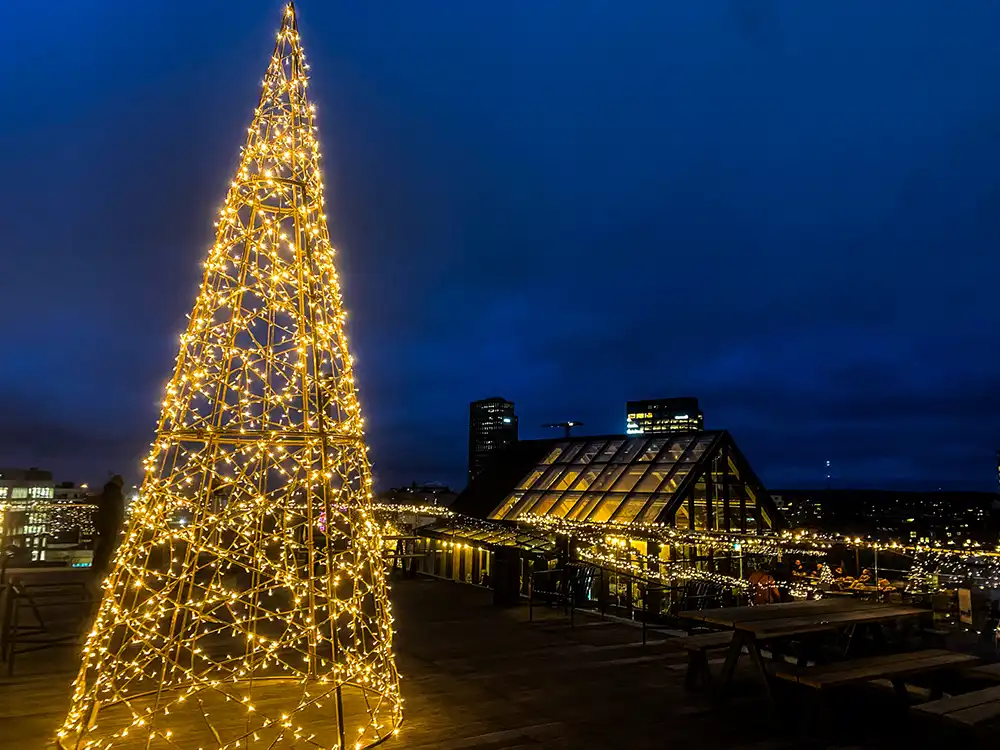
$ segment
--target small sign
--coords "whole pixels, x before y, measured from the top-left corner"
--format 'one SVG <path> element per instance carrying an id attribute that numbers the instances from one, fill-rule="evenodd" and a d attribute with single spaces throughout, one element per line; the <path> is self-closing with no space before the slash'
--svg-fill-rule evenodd
<path id="1" fill-rule="evenodd" d="M 972 615 L 971 592 L 969 589 L 960 588 L 958 591 L 959 617 L 961 623 L 971 625 L 973 621 Z"/>

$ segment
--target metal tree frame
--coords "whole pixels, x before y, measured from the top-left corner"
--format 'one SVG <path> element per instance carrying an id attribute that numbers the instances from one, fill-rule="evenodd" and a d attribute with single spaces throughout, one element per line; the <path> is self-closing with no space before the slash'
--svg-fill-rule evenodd
<path id="1" fill-rule="evenodd" d="M 345 317 L 326 220 L 314 110 L 306 98 L 307 74 L 293 5 L 288 5 L 239 165 L 217 224 L 217 236 L 164 399 L 156 438 L 145 464 L 145 478 L 86 646 L 69 713 L 58 737 L 65 748 L 194 748 L 371 747 L 394 735 L 402 716 L 379 526 L 373 515 L 371 473 L 344 326 Z"/>

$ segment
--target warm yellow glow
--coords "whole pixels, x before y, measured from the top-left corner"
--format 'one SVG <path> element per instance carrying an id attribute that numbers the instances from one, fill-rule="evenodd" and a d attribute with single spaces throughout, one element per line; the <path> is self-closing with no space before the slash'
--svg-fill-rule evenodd
<path id="1" fill-rule="evenodd" d="M 217 238 L 204 265 L 204 278 L 165 395 L 158 429 L 145 465 L 144 481 L 86 646 L 69 713 L 58 737 L 65 748 L 111 748 L 137 741 L 144 748 L 260 748 L 370 746 L 393 734 L 401 719 L 402 704 L 392 649 L 392 623 L 383 568 L 380 525 L 373 516 L 371 474 L 345 330 L 345 316 L 326 220 L 314 108 L 306 99 L 307 74 L 293 7 L 286 11 L 238 169 L 217 222 Z"/>

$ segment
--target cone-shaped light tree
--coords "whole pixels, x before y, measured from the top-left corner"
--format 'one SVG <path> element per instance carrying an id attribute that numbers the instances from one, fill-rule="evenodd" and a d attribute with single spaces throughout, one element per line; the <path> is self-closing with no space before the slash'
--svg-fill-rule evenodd
<path id="1" fill-rule="evenodd" d="M 157 435 L 145 464 L 145 478 L 84 651 L 71 706 L 58 740 L 66 748 L 368 748 L 392 736 L 402 717 L 379 529 L 372 515 L 371 475 L 344 326 L 345 318 L 325 213 L 315 112 L 307 97 L 307 74 L 293 6 L 287 6 L 239 166 L 217 224 L 217 236 L 164 399 Z"/>

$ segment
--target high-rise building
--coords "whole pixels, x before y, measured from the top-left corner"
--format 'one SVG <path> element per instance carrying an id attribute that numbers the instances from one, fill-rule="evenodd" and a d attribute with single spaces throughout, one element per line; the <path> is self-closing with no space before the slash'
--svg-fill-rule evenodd
<path id="1" fill-rule="evenodd" d="M 670 398 L 635 401 L 629 401 L 626 405 L 626 434 L 657 434 L 692 431 L 700 431 L 704 429 L 704 416 L 699 407 L 697 398 L 691 397 Z"/>
<path id="2" fill-rule="evenodd" d="M 469 442 L 469 451 L 468 468 L 470 481 L 483 470 L 496 452 L 518 440 L 518 418 L 514 411 L 514 403 L 499 397 L 494 397 L 470 403 Z"/>

